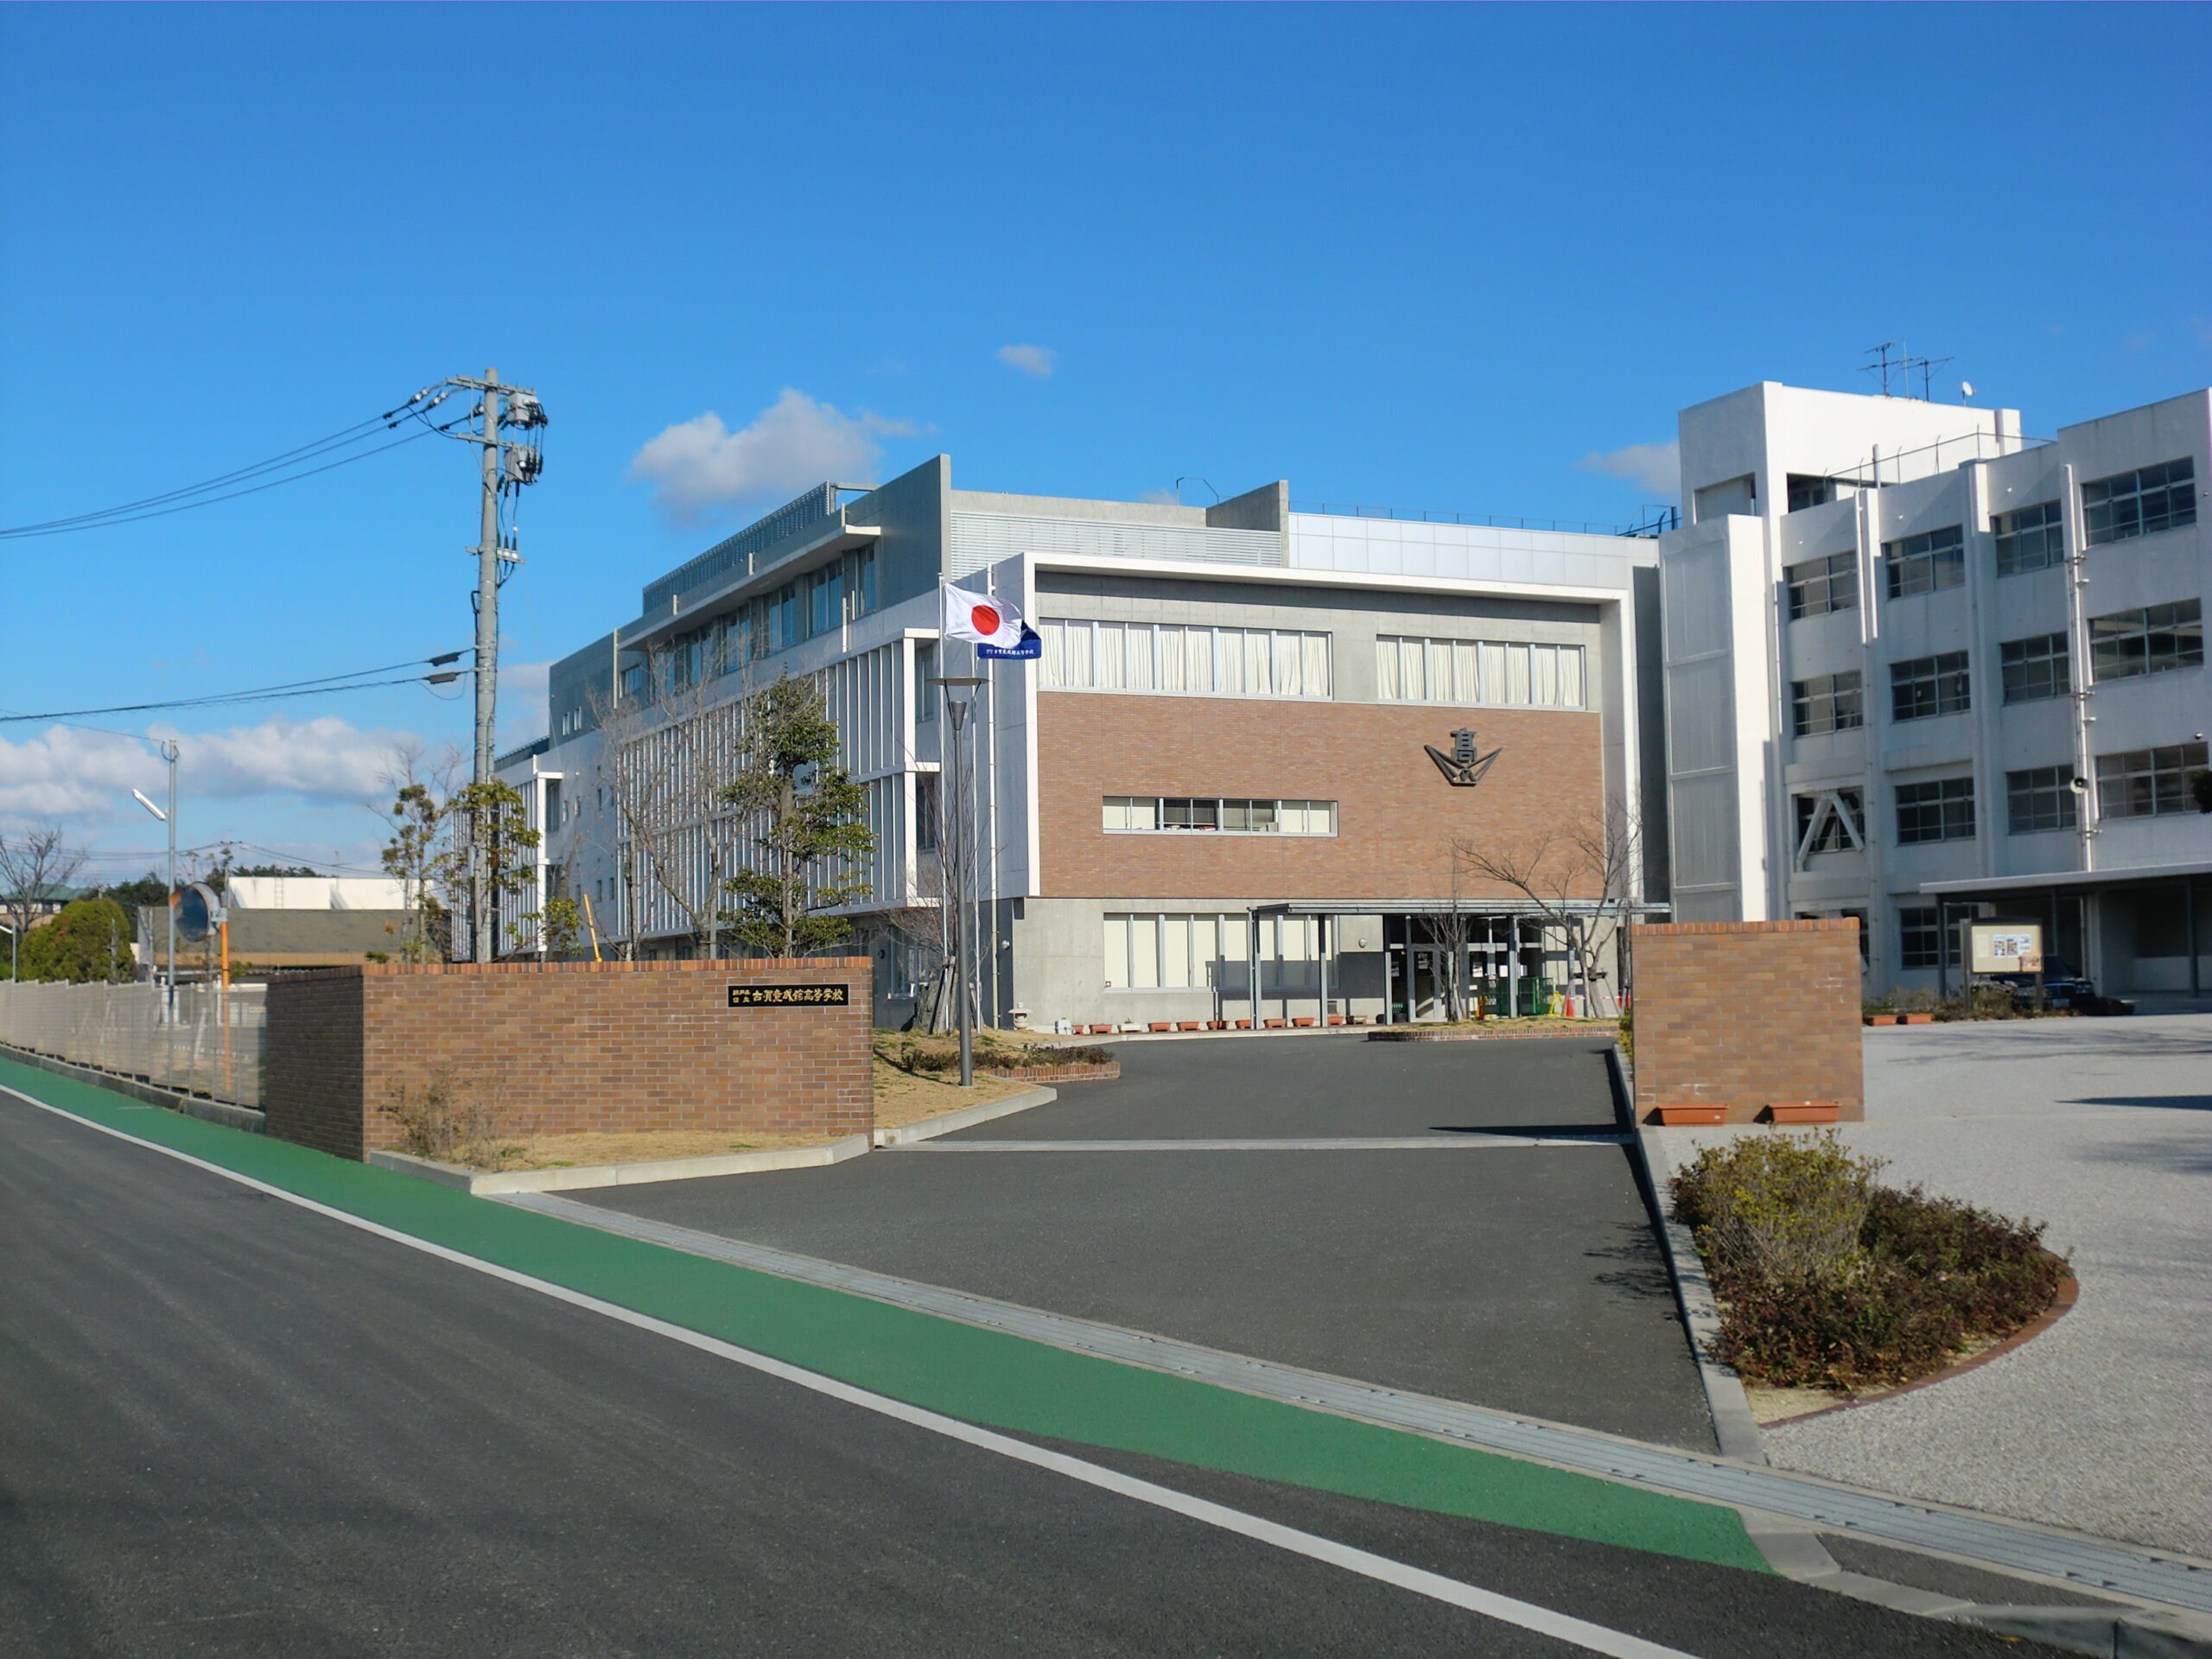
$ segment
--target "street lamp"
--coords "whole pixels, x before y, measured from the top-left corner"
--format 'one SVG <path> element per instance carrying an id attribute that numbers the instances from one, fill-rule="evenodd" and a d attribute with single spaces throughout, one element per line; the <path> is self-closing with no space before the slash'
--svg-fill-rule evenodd
<path id="1" fill-rule="evenodd" d="M 165 1023 L 175 1023 L 176 975 L 176 798 L 179 748 L 175 740 L 162 740 L 159 746 L 168 766 L 168 809 L 166 812 L 139 790 L 132 789 L 133 797 L 153 816 L 168 828 L 168 897 L 167 984 L 163 1001 Z"/>
<path id="2" fill-rule="evenodd" d="M 969 978 L 972 932 L 968 891 L 969 804 L 962 764 L 962 736 L 976 690 L 988 683 L 982 677 L 933 677 L 929 683 L 942 688 L 950 727 L 951 795 L 954 810 L 952 835 L 947 837 L 952 855 L 951 870 L 955 917 L 954 950 L 957 1003 L 960 1088 L 973 1087 L 972 1014 Z"/>

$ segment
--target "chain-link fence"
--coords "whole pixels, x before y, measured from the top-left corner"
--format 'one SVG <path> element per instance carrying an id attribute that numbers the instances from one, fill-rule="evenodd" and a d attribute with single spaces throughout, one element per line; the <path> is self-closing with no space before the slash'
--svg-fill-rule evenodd
<path id="1" fill-rule="evenodd" d="M 200 1094 L 244 1106 L 260 1107 L 266 986 L 189 984 L 178 987 L 174 1021 L 164 1018 L 162 988 L 151 983 L 86 984 L 0 982 L 0 1043 L 137 1078 L 178 1092 Z"/>

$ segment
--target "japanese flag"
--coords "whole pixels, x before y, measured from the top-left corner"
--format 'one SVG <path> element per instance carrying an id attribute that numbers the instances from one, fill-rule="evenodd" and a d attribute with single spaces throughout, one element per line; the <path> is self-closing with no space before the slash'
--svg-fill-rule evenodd
<path id="1" fill-rule="evenodd" d="M 968 589 L 947 584 L 942 586 L 942 627 L 944 636 L 979 645 L 1013 649 L 1021 645 L 1028 631 L 1017 607 L 1005 600 L 989 597 Z"/>

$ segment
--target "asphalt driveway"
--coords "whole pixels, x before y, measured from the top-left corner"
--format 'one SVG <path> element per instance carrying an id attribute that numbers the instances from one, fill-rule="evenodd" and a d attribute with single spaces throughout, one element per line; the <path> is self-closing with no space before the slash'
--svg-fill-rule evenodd
<path id="1" fill-rule="evenodd" d="M 572 1195 L 604 1208 L 1054 1312 L 1369 1382 L 1698 1450 L 1716 1449 L 1702 1392 L 1627 1149 L 1606 1139 L 1541 1147 L 1487 1139 L 1479 1130 L 1602 1131 L 1618 1122 L 1601 1046 L 1571 1039 L 1411 1046 L 1319 1038 L 1122 1045 L 1121 1082 L 1071 1086 L 1055 1104 L 981 1126 L 976 1133 L 814 1169 L 607 1189 Z M 1282 1149 L 1120 1150 L 1084 1142 L 1169 1139 L 1287 1141 Z M 1301 1149 L 1300 1139 L 1414 1136 L 1433 1141 L 1421 1149 Z"/>

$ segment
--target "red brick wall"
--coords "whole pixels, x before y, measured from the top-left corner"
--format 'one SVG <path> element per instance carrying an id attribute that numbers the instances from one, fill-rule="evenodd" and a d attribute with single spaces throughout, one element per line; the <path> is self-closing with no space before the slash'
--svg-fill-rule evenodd
<path id="1" fill-rule="evenodd" d="M 872 1130 L 872 966 L 865 957 L 746 961 L 365 967 L 321 970 L 274 979 L 268 991 L 264 1096 L 268 1134 L 353 1159 L 398 1144 L 398 1126 L 378 1109 L 398 1086 L 418 1090 L 443 1067 L 500 1116 L 506 1133 L 698 1129 L 834 1135 Z M 843 984 L 848 1007 L 728 1007 L 730 984 Z"/>
<path id="2" fill-rule="evenodd" d="M 1847 1121 L 1864 1117 L 1860 963 L 1855 918 L 1802 920 L 1638 925 L 1632 929 L 1636 1111 L 1641 1121 L 1660 1104 L 1725 1104 L 1730 1122 L 1754 1122 L 1772 1102 L 1834 1100 Z"/>
<path id="3" fill-rule="evenodd" d="M 1278 893 L 1302 898 L 1440 898 L 1449 890 L 1447 845 L 1457 836 L 1523 848 L 1546 829 L 1563 834 L 1602 806 L 1601 716 L 1594 713 L 1052 691 L 1038 696 L 1042 891 L 1055 897 L 1163 897 Z M 1103 830 L 1103 797 L 1149 795 L 1336 800 L 1336 837 L 1109 834 Z M 1453 729 L 1471 727 L 1482 752 L 1502 751 L 1479 785 L 1452 787 L 1423 749 L 1431 743 L 1448 753 Z M 1506 897 L 1506 890 L 1469 881 L 1468 897 Z"/>

